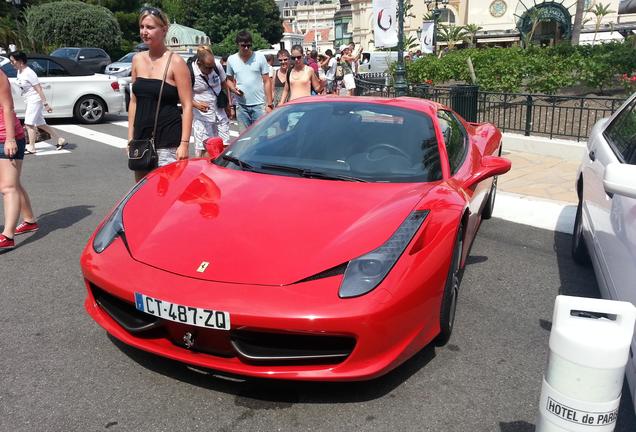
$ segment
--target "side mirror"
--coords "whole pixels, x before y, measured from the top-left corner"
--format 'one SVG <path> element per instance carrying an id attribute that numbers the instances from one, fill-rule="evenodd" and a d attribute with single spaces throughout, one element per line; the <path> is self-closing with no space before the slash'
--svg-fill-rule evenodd
<path id="1" fill-rule="evenodd" d="M 467 189 L 484 180 L 490 177 L 501 175 L 507 172 L 511 169 L 511 162 L 504 158 L 496 156 L 484 156 L 481 161 L 481 166 L 472 176 L 465 181 L 463 187 Z"/>
<path id="2" fill-rule="evenodd" d="M 605 168 L 603 183 L 606 193 L 611 194 L 616 194 L 627 197 L 636 199 L 636 165 L 617 163 L 610 163 Z"/>
<path id="3" fill-rule="evenodd" d="M 223 141 L 220 137 L 212 137 L 204 140 L 204 146 L 210 158 L 213 159 L 217 158 L 223 151 L 224 148 Z"/>

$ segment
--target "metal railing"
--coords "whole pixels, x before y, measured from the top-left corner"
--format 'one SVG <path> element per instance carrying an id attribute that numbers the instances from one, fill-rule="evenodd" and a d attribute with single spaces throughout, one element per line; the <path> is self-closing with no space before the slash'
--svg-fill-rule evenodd
<path id="1" fill-rule="evenodd" d="M 503 132 L 515 132 L 530 136 L 545 136 L 551 138 L 586 140 L 593 125 L 600 119 L 610 116 L 627 98 L 610 97 L 554 96 L 556 95 L 506 93 L 480 91 L 476 93 L 476 118 L 467 120 L 493 123 Z M 463 104 L 467 102 L 465 97 L 456 98 L 462 90 L 452 86 L 444 87 L 438 86 L 414 85 L 409 87 L 408 95 L 432 100 L 450 107 L 461 114 L 466 112 Z M 356 79 L 356 94 L 369 96 L 394 97 L 394 92 L 384 77 L 373 78 Z"/>

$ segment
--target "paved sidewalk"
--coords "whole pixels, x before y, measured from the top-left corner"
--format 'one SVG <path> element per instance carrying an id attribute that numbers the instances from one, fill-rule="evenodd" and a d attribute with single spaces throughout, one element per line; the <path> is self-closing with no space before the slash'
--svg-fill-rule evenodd
<path id="1" fill-rule="evenodd" d="M 578 203 L 575 187 L 575 180 L 578 167 L 580 162 L 560 158 L 553 156 L 515 151 L 508 151 L 504 150 L 502 156 L 512 161 L 512 170 L 498 178 L 498 190 L 521 195 L 568 203 Z"/>

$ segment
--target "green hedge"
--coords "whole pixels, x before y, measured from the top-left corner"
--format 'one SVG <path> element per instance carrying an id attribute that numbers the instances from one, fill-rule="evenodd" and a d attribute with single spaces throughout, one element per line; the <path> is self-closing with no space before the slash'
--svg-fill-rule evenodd
<path id="1" fill-rule="evenodd" d="M 435 84 L 442 84 L 452 81 L 471 82 L 466 59 L 471 57 L 480 88 L 489 91 L 516 92 L 523 91 L 554 94 L 561 89 L 580 84 L 601 91 L 616 83 L 616 76 L 636 71 L 636 50 L 630 40 L 623 43 L 600 44 L 595 46 L 572 46 L 568 44 L 561 44 L 555 47 L 522 49 L 517 47 L 507 48 L 474 48 L 450 51 L 440 58 L 426 56 L 406 65 L 408 82 L 413 83 L 423 83 L 430 80 Z"/>

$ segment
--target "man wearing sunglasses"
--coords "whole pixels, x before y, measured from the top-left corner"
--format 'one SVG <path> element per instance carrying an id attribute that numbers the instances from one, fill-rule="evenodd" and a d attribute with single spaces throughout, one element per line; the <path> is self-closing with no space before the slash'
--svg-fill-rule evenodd
<path id="1" fill-rule="evenodd" d="M 269 66 L 263 54 L 252 51 L 252 35 L 247 31 L 243 30 L 235 37 L 239 52 L 232 55 L 228 58 L 227 69 L 227 74 L 233 81 L 228 80 L 228 85 L 231 91 L 236 94 L 236 114 L 240 129 L 243 130 L 248 127 L 260 117 L 273 109 L 271 81 L 269 74 Z"/>

